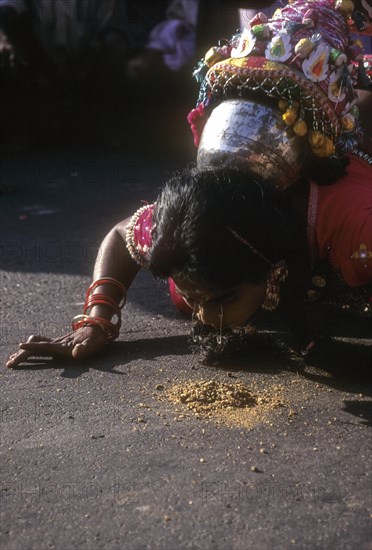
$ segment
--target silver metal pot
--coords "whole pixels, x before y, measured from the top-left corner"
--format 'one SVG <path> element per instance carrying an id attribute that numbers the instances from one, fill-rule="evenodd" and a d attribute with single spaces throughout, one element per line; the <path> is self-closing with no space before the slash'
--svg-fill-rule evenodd
<path id="1" fill-rule="evenodd" d="M 207 169 L 236 165 L 262 177 L 278 189 L 283 190 L 290 186 L 298 179 L 302 165 L 304 148 L 301 138 L 290 134 L 282 121 L 280 110 L 253 100 L 234 99 L 224 101 L 213 110 L 205 125 L 198 150 L 197 159 L 198 168 Z"/>

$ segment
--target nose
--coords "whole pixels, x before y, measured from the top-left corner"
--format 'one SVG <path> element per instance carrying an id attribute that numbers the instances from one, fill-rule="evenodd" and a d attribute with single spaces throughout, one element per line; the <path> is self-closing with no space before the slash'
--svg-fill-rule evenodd
<path id="1" fill-rule="evenodd" d="M 201 304 L 198 306 L 198 310 L 196 314 L 197 318 L 204 324 L 213 326 L 217 331 L 220 327 L 220 314 L 219 307 L 215 306 Z"/>

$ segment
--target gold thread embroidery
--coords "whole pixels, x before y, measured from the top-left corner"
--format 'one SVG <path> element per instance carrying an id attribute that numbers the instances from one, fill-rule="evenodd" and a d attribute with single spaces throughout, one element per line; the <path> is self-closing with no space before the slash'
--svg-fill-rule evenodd
<path id="1" fill-rule="evenodd" d="M 372 252 L 368 250 L 366 243 L 361 243 L 358 250 L 352 254 L 351 259 L 358 259 L 362 261 L 362 263 L 367 264 L 368 260 L 372 259 Z"/>

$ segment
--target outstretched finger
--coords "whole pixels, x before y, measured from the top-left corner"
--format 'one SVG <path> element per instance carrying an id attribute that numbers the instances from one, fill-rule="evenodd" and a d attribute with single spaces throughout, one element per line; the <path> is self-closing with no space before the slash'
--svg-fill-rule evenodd
<path id="1" fill-rule="evenodd" d="M 26 362 L 33 354 L 30 350 L 20 349 L 19 351 L 11 355 L 6 363 L 6 367 L 11 368 L 15 367 L 21 363 Z M 28 338 L 27 343 L 33 343 L 43 341 L 50 341 L 50 339 L 48 338 L 36 335 L 32 335 Z M 20 348 L 21 346 L 24 344 L 20 344 Z"/>
<path id="2" fill-rule="evenodd" d="M 51 341 L 47 341 L 43 341 L 35 342 L 29 342 L 20 344 L 21 349 L 27 351 L 30 355 L 37 356 L 46 356 L 62 358 L 66 358 L 71 357 L 72 345 L 72 341 L 65 342 L 63 343 Z"/>
<path id="3" fill-rule="evenodd" d="M 21 350 L 11 355 L 6 363 L 6 367 L 8 368 L 12 368 L 18 365 L 23 362 L 28 361 L 26 360 L 30 357 L 30 353 L 24 350 Z"/>

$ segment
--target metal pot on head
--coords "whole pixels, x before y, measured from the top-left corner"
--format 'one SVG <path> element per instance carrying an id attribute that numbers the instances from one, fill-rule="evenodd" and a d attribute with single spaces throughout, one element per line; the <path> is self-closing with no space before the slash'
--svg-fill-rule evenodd
<path id="1" fill-rule="evenodd" d="M 197 162 L 198 168 L 205 170 L 236 165 L 247 170 L 251 173 L 256 174 L 272 184 L 278 190 L 286 189 L 298 180 L 303 162 L 304 150 L 303 144 L 300 138 L 289 131 L 283 122 L 279 109 L 252 99 L 234 99 L 224 101 L 214 108 L 207 121 L 202 134 L 197 156 Z"/>

